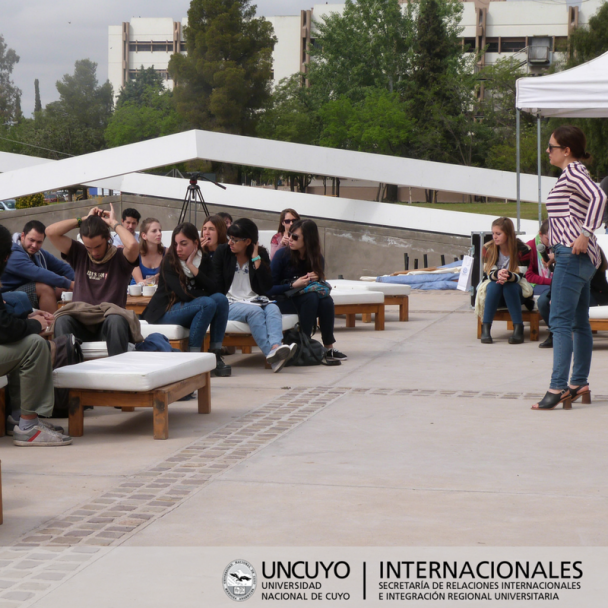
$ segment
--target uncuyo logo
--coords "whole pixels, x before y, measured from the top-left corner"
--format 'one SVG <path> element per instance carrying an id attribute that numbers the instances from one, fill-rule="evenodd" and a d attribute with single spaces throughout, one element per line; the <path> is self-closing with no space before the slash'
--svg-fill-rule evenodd
<path id="1" fill-rule="evenodd" d="M 255 569 L 248 561 L 238 559 L 231 562 L 225 569 L 223 575 L 223 586 L 226 593 L 230 598 L 236 601 L 243 601 L 249 599 L 253 594 L 256 588 L 257 582 L 257 575 Z"/>

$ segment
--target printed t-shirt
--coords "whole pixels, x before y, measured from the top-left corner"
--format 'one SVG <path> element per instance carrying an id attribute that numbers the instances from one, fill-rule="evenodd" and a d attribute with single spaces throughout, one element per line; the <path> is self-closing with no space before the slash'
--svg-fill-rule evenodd
<path id="1" fill-rule="evenodd" d="M 118 249 L 115 255 L 107 262 L 103 264 L 97 264 L 91 261 L 85 246 L 81 243 L 73 240 L 70 252 L 61 255 L 72 267 L 75 273 L 73 297 L 74 302 L 83 302 L 95 305 L 104 302 L 112 303 L 122 307 L 126 307 L 127 287 L 131 279 L 133 268 L 138 265 L 138 260 L 132 263 L 127 260 L 122 249 Z"/>

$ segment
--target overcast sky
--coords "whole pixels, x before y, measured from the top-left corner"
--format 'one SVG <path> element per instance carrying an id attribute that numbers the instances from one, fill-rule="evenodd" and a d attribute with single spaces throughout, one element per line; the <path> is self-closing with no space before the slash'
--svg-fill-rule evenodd
<path id="1" fill-rule="evenodd" d="M 81 0 L 0 0 L 0 31 L 9 47 L 15 50 L 21 59 L 13 71 L 13 81 L 22 91 L 22 110 L 26 117 L 30 117 L 34 107 L 34 79 L 39 78 L 42 106 L 58 98 L 55 83 L 67 73 L 73 73 L 75 60 L 87 58 L 98 64 L 98 81 L 103 82 L 107 79 L 108 43 L 108 25 L 118 25 L 135 17 L 170 17 L 177 21 L 186 16 L 191 0 L 101 0 L 97 2 L 88 2 Z M 258 14 L 266 16 L 298 14 L 300 10 L 311 8 L 316 0 L 257 0 Z M 343 0 L 329 0 L 330 5 Z"/>

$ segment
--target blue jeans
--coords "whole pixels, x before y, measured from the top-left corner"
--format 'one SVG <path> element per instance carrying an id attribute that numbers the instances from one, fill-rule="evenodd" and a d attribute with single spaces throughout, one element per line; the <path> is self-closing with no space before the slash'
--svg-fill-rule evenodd
<path id="1" fill-rule="evenodd" d="M 236 302 L 230 304 L 228 318 L 230 320 L 243 322 L 249 325 L 253 338 L 266 357 L 269 354 L 273 345 L 282 344 L 283 335 L 282 328 L 282 314 L 276 304 L 269 304 L 263 308 L 256 305 Z"/>
<path id="2" fill-rule="evenodd" d="M 521 286 L 516 282 L 501 284 L 491 280 L 487 287 L 485 305 L 483 319 L 483 323 L 492 323 L 495 315 L 498 308 L 506 306 L 508 308 L 513 324 L 523 324 L 521 305 L 523 301 Z"/>
<path id="3" fill-rule="evenodd" d="M 24 292 L 14 291 L 16 292 L 6 292 L 1 295 L 5 303 L 5 307 L 8 312 L 18 318 L 25 319 L 33 310 L 31 303 L 27 294 Z"/>
<path id="4" fill-rule="evenodd" d="M 553 248 L 556 263 L 551 286 L 550 328 L 553 333 L 553 369 L 550 386 L 551 389 L 563 389 L 567 387 L 571 361 L 573 357 L 571 383 L 574 387 L 587 385 L 591 362 L 593 341 L 589 320 L 590 283 L 596 271 L 595 267 L 588 254 L 573 255 L 570 247 L 559 244 Z"/>
<path id="5" fill-rule="evenodd" d="M 194 349 L 201 349 L 207 329 L 210 325 L 210 348 L 215 349 L 221 347 L 227 324 L 229 307 L 227 298 L 223 294 L 217 293 L 209 297 L 200 297 L 188 302 L 178 302 L 158 320 L 156 324 L 176 324 L 190 329 L 189 340 L 189 348 Z"/>
<path id="6" fill-rule="evenodd" d="M 551 332 L 550 321 L 551 289 L 543 292 L 539 297 L 537 301 L 537 306 L 540 314 L 542 318 L 545 322 L 549 328 Z"/>

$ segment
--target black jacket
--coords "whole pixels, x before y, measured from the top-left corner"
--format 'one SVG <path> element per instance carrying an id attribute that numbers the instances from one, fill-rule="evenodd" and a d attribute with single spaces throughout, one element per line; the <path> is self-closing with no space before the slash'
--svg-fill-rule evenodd
<path id="1" fill-rule="evenodd" d="M 172 266 L 169 257 L 165 256 L 162 263 L 157 290 L 146 308 L 140 317 L 149 323 L 154 323 L 163 316 L 168 309 L 174 293 L 176 302 L 187 302 L 199 297 L 209 296 L 218 291 L 213 273 L 213 268 L 209 256 L 204 253 L 199 269 L 199 273 L 189 281 L 188 290 L 184 291 L 179 279 L 179 276 Z"/>
<path id="2" fill-rule="evenodd" d="M 234 278 L 236 267 L 236 256 L 230 249 L 229 244 L 223 244 L 218 246 L 213 257 L 213 268 L 218 291 L 225 295 L 229 290 Z M 258 250 L 261 261 L 259 268 L 257 270 L 253 262 L 249 261 L 249 274 L 252 290 L 259 295 L 266 295 L 273 285 L 272 276 L 270 269 L 270 260 L 267 250 L 260 246 Z"/>
<path id="3" fill-rule="evenodd" d="M 27 319 L 21 319 L 12 315 L 6 310 L 4 302 L 0 296 L 0 344 L 10 344 L 21 340 L 27 336 L 33 334 L 39 334 L 43 329 L 41 325 L 37 320 Z"/>

